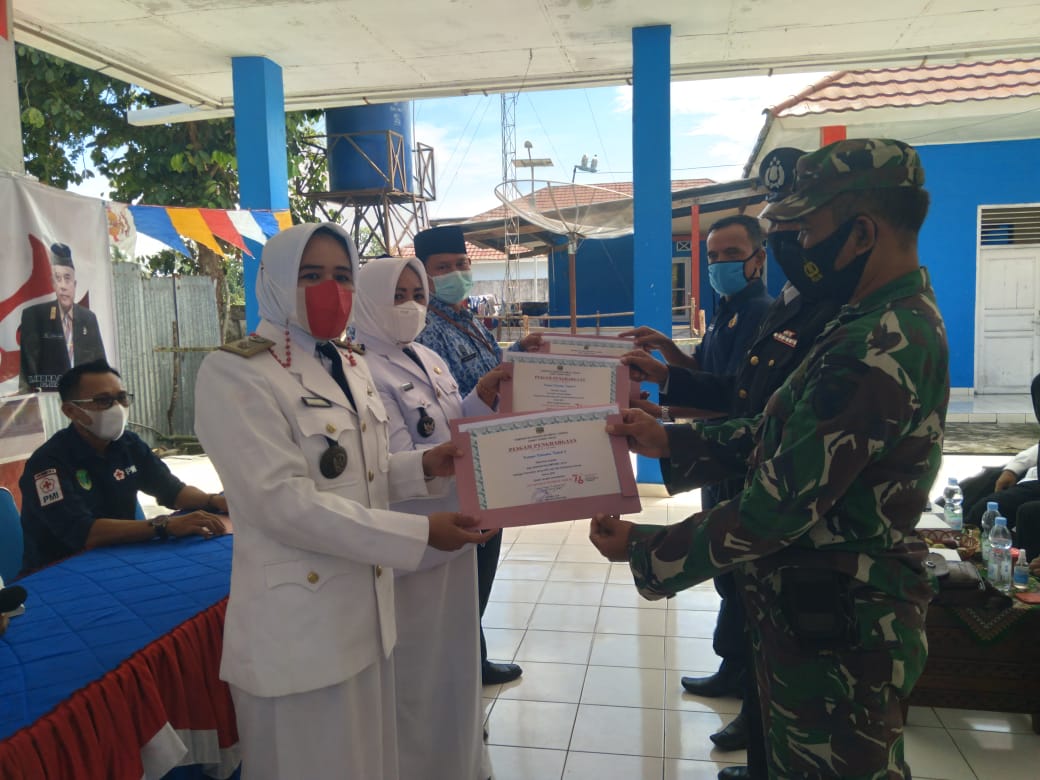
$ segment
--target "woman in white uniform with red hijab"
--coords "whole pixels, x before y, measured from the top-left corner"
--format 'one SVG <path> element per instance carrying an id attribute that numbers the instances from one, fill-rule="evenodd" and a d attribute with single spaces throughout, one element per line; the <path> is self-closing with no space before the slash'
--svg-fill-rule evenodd
<path id="1" fill-rule="evenodd" d="M 350 315 L 358 261 L 350 236 L 337 225 L 308 223 L 273 236 L 265 248 L 256 285 L 261 321 L 256 334 L 208 356 L 200 369 L 196 390 L 196 431 L 225 488 L 235 534 L 230 595 L 225 623 L 221 677 L 230 684 L 236 711 L 245 780 L 323 778 L 396 780 L 399 776 L 392 653 L 396 638 L 393 568 L 416 569 L 430 545 L 449 551 L 480 539 L 470 519 L 448 511 L 421 516 L 387 509 L 391 501 L 427 494 L 453 472 L 453 447 L 389 453 L 387 415 L 362 356 L 332 340 L 343 334 Z"/>
<path id="2" fill-rule="evenodd" d="M 396 586 L 398 644 L 394 654 L 402 780 L 486 780 L 491 774 L 483 743 L 478 610 L 475 550 L 469 546 L 456 552 L 429 551 L 416 571 L 399 571 Z M 425 325 L 428 284 L 422 262 L 415 258 L 381 258 L 367 262 L 358 275 L 358 305 L 354 323 L 357 341 L 364 344 L 373 378 L 389 417 L 391 453 L 421 450 L 450 440 L 449 419 L 492 414 L 503 372 L 496 368 L 481 378 L 473 392 L 464 399 L 445 362 L 434 351 L 413 341 Z M 454 490 L 442 497 L 417 499 L 391 504 L 398 511 L 422 513 L 459 508 Z"/>

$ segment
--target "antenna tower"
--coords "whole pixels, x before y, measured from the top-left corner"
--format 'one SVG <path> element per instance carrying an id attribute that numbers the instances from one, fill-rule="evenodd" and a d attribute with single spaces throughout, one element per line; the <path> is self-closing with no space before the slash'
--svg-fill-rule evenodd
<path id="1" fill-rule="evenodd" d="M 516 109 L 519 92 L 501 94 L 501 138 L 502 160 L 502 182 L 512 179 L 511 165 L 516 156 Z M 514 277 L 514 259 L 520 245 L 518 216 L 507 208 L 503 226 L 504 234 L 503 250 L 506 256 L 505 271 L 503 282 L 503 304 L 514 302 L 517 297 L 517 281 Z"/>

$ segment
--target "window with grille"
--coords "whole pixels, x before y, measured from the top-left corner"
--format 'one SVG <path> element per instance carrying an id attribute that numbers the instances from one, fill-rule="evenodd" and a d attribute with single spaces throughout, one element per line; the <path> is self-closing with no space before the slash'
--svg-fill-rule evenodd
<path id="1" fill-rule="evenodd" d="M 1015 206 L 983 207 L 981 211 L 981 217 L 979 241 L 982 246 L 1017 245 L 1040 245 L 1040 205 L 1017 205 Z"/>

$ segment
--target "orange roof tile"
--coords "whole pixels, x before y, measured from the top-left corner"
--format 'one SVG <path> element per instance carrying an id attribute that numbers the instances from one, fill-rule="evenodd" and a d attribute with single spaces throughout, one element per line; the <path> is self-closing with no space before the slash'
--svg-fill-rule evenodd
<path id="1" fill-rule="evenodd" d="M 767 111 L 775 117 L 793 117 L 813 114 L 851 112 L 877 108 L 918 106 L 960 102 L 1032 97 L 1040 91 L 1040 58 L 944 65 L 835 72 Z"/>
<path id="2" fill-rule="evenodd" d="M 543 187 L 535 192 L 535 205 L 538 210 L 546 211 L 555 207 L 586 206 L 591 204 L 618 200 L 620 196 L 633 196 L 633 182 L 598 183 L 588 186 L 553 182 L 551 200 L 548 188 Z M 504 219 L 507 215 L 506 206 L 502 205 L 468 218 L 465 222 L 481 222 L 494 219 Z M 686 189 L 714 184 L 712 179 L 683 179 L 671 181 L 673 192 Z M 593 187 L 601 189 L 598 193 Z"/>

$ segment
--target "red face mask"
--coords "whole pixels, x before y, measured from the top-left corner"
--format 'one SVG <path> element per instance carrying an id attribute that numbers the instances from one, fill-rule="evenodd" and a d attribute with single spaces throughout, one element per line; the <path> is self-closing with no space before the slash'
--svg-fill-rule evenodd
<path id="1" fill-rule="evenodd" d="M 302 288 L 307 324 L 310 333 L 318 340 L 326 340 L 338 337 L 344 332 L 350 315 L 352 304 L 352 290 L 345 288 L 335 281 L 330 279 L 315 285 Z"/>

